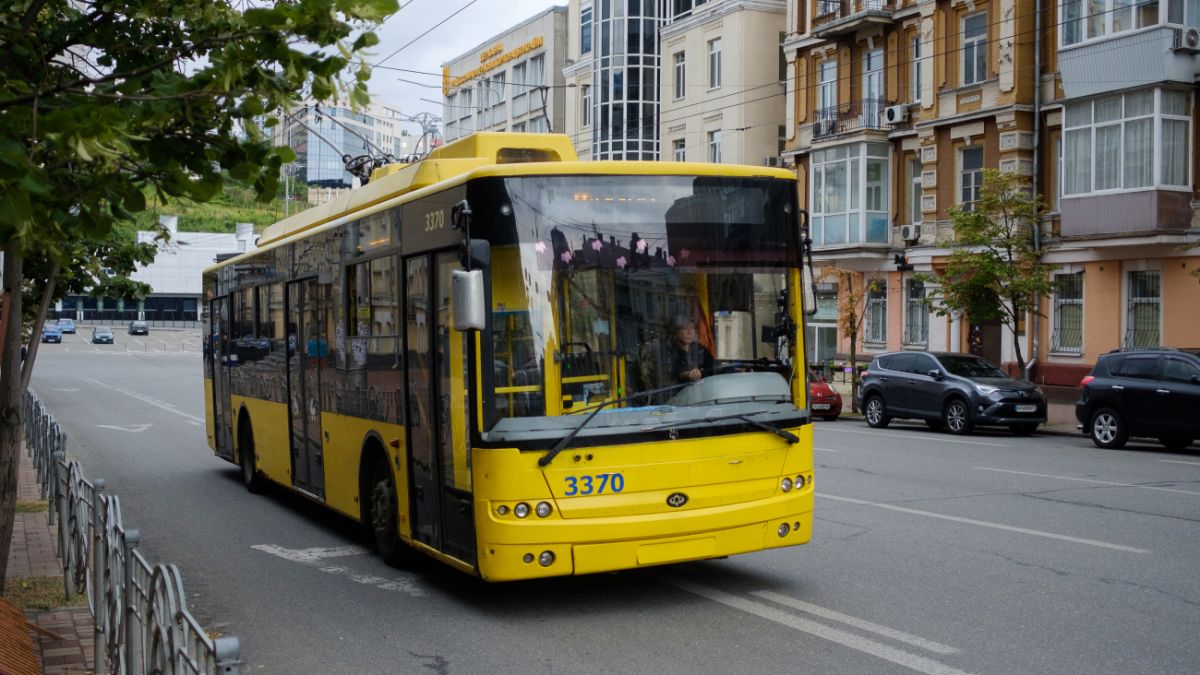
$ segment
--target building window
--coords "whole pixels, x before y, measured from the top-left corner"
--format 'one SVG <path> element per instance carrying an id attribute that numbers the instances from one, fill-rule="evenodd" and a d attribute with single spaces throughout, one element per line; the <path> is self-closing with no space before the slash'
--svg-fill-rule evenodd
<path id="1" fill-rule="evenodd" d="M 819 66 L 817 111 L 819 115 L 835 109 L 837 105 L 837 62 L 834 58 L 820 62 Z"/>
<path id="2" fill-rule="evenodd" d="M 1159 271 L 1134 271 L 1127 274 L 1127 301 L 1125 341 L 1125 347 L 1160 347 L 1161 303 L 1161 277 Z"/>
<path id="3" fill-rule="evenodd" d="M 921 99 L 921 41 L 919 35 L 911 39 L 911 46 L 910 85 L 911 89 L 910 96 L 911 103 L 920 103 Z"/>
<path id="4" fill-rule="evenodd" d="M 867 292 L 865 320 L 863 342 L 867 344 L 882 346 L 887 344 L 887 291 L 886 280 L 877 280 L 873 282 L 868 282 L 871 286 Z"/>
<path id="5" fill-rule="evenodd" d="M 910 224 L 917 224 L 922 222 L 923 218 L 922 204 L 923 188 L 923 180 L 922 175 L 923 169 L 923 165 L 920 159 L 912 159 L 909 161 L 910 187 L 909 207 L 910 213 L 909 220 Z"/>
<path id="6" fill-rule="evenodd" d="M 590 54 L 592 50 L 592 7 L 582 8 L 580 15 L 580 55 Z"/>
<path id="7" fill-rule="evenodd" d="M 962 86 L 980 83 L 987 79 L 987 13 L 983 12 L 966 17 L 963 22 L 962 56 Z"/>
<path id="8" fill-rule="evenodd" d="M 962 210 L 969 211 L 973 209 L 974 202 L 978 201 L 983 179 L 983 147 L 971 147 L 960 150 L 960 203 Z"/>
<path id="9" fill-rule="evenodd" d="M 1191 95 L 1180 91 L 1152 89 L 1108 96 L 1068 105 L 1065 118 L 1064 195 L 1071 196 L 1109 190 L 1128 190 L 1151 187 L 1187 188 L 1190 183 L 1189 153 L 1191 121 L 1190 117 Z"/>
<path id="10" fill-rule="evenodd" d="M 714 163 L 719 163 L 722 161 L 721 156 L 721 130 L 708 131 L 707 137 L 708 155 L 708 161 Z"/>
<path id="11" fill-rule="evenodd" d="M 1051 339 L 1051 351 L 1077 354 L 1082 353 L 1083 341 L 1083 272 L 1054 275 L 1052 295 L 1053 329 Z"/>
<path id="12" fill-rule="evenodd" d="M 675 139 L 672 143 L 672 156 L 674 160 L 680 162 L 685 161 L 686 153 L 685 141 L 682 139 Z"/>
<path id="13" fill-rule="evenodd" d="M 539 55 L 531 58 L 528 63 L 528 71 L 525 83 L 535 87 L 540 86 L 545 84 L 544 79 L 544 55 Z"/>
<path id="14" fill-rule="evenodd" d="M 673 55 L 674 71 L 674 98 L 677 100 L 686 97 L 686 87 L 685 56 L 685 52 L 677 52 Z"/>
<path id="15" fill-rule="evenodd" d="M 1155 0 L 1063 0 L 1061 7 L 1062 17 L 1060 39 L 1063 47 L 1110 35 L 1159 24 L 1159 2 Z M 1168 0 L 1168 23 L 1184 24 L 1184 0 Z M 1197 10 L 1200 6 L 1192 0 L 1187 0 L 1190 25 L 1195 25 Z"/>
<path id="16" fill-rule="evenodd" d="M 925 303 L 926 290 L 924 283 L 918 280 L 908 280 L 906 286 L 905 319 L 905 326 L 904 341 L 906 345 L 925 346 L 928 342 L 928 309 Z"/>
<path id="17" fill-rule="evenodd" d="M 708 41 L 708 87 L 711 89 L 719 88 L 721 84 L 721 39 L 719 38 Z"/>
<path id="18" fill-rule="evenodd" d="M 882 110 L 884 103 L 884 86 L 883 82 L 884 66 L 884 53 L 882 48 L 866 52 L 863 57 L 862 104 L 863 125 L 868 128 L 877 128 L 880 123 Z"/>
<path id="19" fill-rule="evenodd" d="M 588 128 L 592 123 L 592 89 L 591 85 L 581 85 L 580 103 L 581 113 L 581 125 Z"/>
<path id="20" fill-rule="evenodd" d="M 865 243 L 890 244 L 889 201 L 890 172 L 889 157 L 889 145 L 885 143 L 860 143 L 821 150 L 812 153 L 811 188 L 812 201 L 811 210 L 812 234 L 815 246 L 827 246 Z"/>
<path id="21" fill-rule="evenodd" d="M 526 132 L 526 122 L 521 122 L 519 123 L 514 123 L 512 127 L 513 132 Z"/>

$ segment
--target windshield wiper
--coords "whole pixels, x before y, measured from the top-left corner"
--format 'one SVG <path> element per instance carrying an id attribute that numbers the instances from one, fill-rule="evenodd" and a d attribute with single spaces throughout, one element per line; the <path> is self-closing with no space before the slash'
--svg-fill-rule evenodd
<path id="1" fill-rule="evenodd" d="M 544 467 L 551 463 L 555 457 L 565 449 L 585 426 L 602 410 L 614 404 L 628 401 L 677 390 L 692 384 L 694 382 L 688 381 L 656 389 L 636 393 L 629 396 L 604 402 L 596 406 L 595 409 L 543 456 L 538 461 L 538 466 Z"/>
<path id="2" fill-rule="evenodd" d="M 764 431 L 772 433 L 784 439 L 790 444 L 798 443 L 800 439 L 795 435 L 787 431 L 750 418 L 746 415 L 753 413 L 743 413 L 696 420 L 690 420 L 649 428 L 650 431 L 656 431 L 694 424 L 698 424 L 731 420 L 738 420 Z"/>

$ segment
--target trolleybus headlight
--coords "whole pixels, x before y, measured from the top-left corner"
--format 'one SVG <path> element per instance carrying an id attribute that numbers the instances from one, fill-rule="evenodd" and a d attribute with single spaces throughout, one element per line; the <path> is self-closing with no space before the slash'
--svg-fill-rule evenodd
<path id="1" fill-rule="evenodd" d="M 806 483 L 806 479 L 804 475 L 798 475 L 795 480 L 795 487 L 802 490 Z"/>
<path id="2" fill-rule="evenodd" d="M 540 502 L 535 506 L 535 511 L 538 517 L 543 518 L 547 517 L 551 514 L 552 510 L 551 505 L 547 502 Z"/>
<path id="3" fill-rule="evenodd" d="M 784 477 L 781 482 L 781 490 L 785 493 L 790 492 L 793 486 L 792 480 L 788 477 Z"/>
<path id="4" fill-rule="evenodd" d="M 506 505 L 500 505 L 497 509 L 498 515 L 503 516 L 507 515 L 509 512 L 509 507 Z"/>
<path id="5" fill-rule="evenodd" d="M 532 553 L 526 553 L 523 557 L 523 561 L 527 564 L 532 563 L 534 559 L 534 557 Z"/>
<path id="6" fill-rule="evenodd" d="M 539 564 L 544 567 L 547 567 L 554 563 L 555 559 L 555 556 L 553 552 L 548 550 L 543 552 L 539 555 L 538 560 Z"/>
<path id="7" fill-rule="evenodd" d="M 778 536 L 782 538 L 782 537 L 786 537 L 790 530 L 790 527 L 788 523 L 781 523 L 778 528 Z"/>
<path id="8" fill-rule="evenodd" d="M 518 504 L 514 507 L 513 511 L 517 518 L 526 518 L 530 512 L 530 508 L 528 504 L 523 502 Z"/>

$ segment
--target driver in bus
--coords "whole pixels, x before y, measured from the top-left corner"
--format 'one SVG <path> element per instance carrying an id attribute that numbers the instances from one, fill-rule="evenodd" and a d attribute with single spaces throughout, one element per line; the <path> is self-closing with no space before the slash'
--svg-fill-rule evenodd
<path id="1" fill-rule="evenodd" d="M 694 320 L 686 316 L 677 316 L 673 324 L 675 334 L 670 346 L 669 355 L 670 371 L 678 382 L 682 383 L 698 380 L 712 373 L 713 357 L 707 350 L 697 342 L 697 328 Z"/>

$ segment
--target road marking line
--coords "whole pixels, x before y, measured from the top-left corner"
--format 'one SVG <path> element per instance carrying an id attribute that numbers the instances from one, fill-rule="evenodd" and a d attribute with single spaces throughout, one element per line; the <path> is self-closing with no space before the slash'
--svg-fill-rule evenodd
<path id="1" fill-rule="evenodd" d="M 935 660 L 899 649 L 871 639 L 863 637 L 785 612 L 774 607 L 731 594 L 684 579 L 663 575 L 664 582 L 685 591 L 796 630 L 849 648 L 927 675 L 958 675 L 965 672 Z"/>
<path id="2" fill-rule="evenodd" d="M 977 441 L 958 440 L 941 438 L 933 436 L 922 436 L 920 440 L 927 440 L 936 442 L 974 445 L 994 447 L 1003 447 L 1007 448 L 1012 446 L 1006 444 Z M 895 438 L 895 435 L 868 431 L 840 429 L 829 429 L 829 431 L 882 437 Z M 914 431 L 919 431 L 915 428 Z"/>
<path id="3" fill-rule="evenodd" d="M 86 382 L 124 394 L 148 404 L 191 420 L 198 422 L 204 422 L 204 419 L 183 412 L 177 409 L 171 404 L 134 392 L 121 388 L 112 386 L 91 378 L 85 378 Z"/>
<path id="4" fill-rule="evenodd" d="M 143 432 L 152 426 L 152 423 L 146 423 L 144 424 L 138 424 L 126 426 L 106 425 L 96 425 L 97 427 L 134 433 L 139 433 Z"/>
<path id="5" fill-rule="evenodd" d="M 953 654 L 959 651 L 955 648 L 868 621 L 770 591 L 751 591 L 752 595 L 798 610 L 865 630 L 896 641 L 903 642 L 922 649 L 941 654 Z"/>
<path id="6" fill-rule="evenodd" d="M 1194 462 L 1174 460 L 1158 460 L 1156 461 L 1167 463 L 1183 464 L 1186 465 L 1200 466 L 1200 462 Z"/>
<path id="7" fill-rule="evenodd" d="M 1018 471 L 989 467 L 974 467 L 974 469 L 1012 474 L 1088 483 L 1111 486 L 1126 487 L 1200 496 L 1200 492 L 1153 486 L 1123 483 L 1045 474 Z"/>
<path id="8" fill-rule="evenodd" d="M 303 549 L 288 549 L 277 545 L 263 544 L 250 546 L 252 548 L 294 562 L 316 566 L 320 572 L 345 577 L 356 583 L 377 587 L 384 590 L 403 593 L 411 596 L 418 597 L 426 595 L 425 591 L 419 587 L 415 576 L 403 576 L 392 578 L 386 578 L 354 571 L 347 567 L 334 565 L 320 565 L 321 561 L 332 558 L 366 555 L 368 550 L 360 546 L 318 547 Z"/>
<path id="9" fill-rule="evenodd" d="M 836 453 L 840 452 L 840 450 L 834 449 L 824 448 L 820 448 L 814 447 L 813 449 L 817 451 L 825 452 Z"/>
<path id="10" fill-rule="evenodd" d="M 1122 551 L 1147 554 L 1152 551 L 1143 549 L 1095 540 L 1075 537 L 996 523 L 907 508 L 893 505 L 825 494 L 817 494 L 818 497 L 862 505 L 871 506 L 913 515 L 917 515 L 1025 534 L 1063 541 L 1088 545 Z"/>

